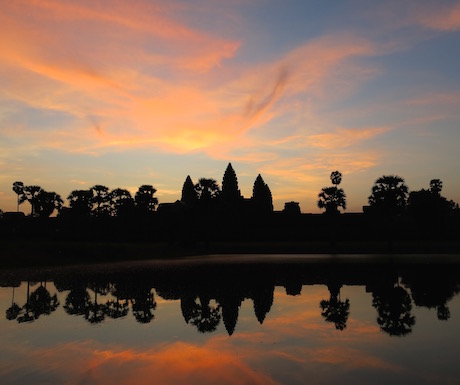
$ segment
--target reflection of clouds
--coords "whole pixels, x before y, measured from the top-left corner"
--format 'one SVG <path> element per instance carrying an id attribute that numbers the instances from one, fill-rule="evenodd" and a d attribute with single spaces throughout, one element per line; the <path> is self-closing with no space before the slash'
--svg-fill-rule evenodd
<path id="1" fill-rule="evenodd" d="M 53 378 L 57 383 L 76 384 L 83 382 L 94 384 L 210 384 L 277 384 L 270 377 L 253 369 L 237 354 L 231 349 L 224 349 L 219 345 L 210 343 L 211 339 L 202 346 L 181 342 L 156 346 L 151 349 L 141 351 L 120 346 L 108 346 L 91 341 L 58 345 L 47 349 L 40 348 L 31 350 L 25 349 L 22 356 L 28 358 L 28 370 L 34 371 L 37 383 L 41 383 L 40 373 L 46 378 Z M 2 377 L 7 378 L 15 372 L 22 370 L 23 362 L 9 365 L 9 370 L 0 371 Z"/>

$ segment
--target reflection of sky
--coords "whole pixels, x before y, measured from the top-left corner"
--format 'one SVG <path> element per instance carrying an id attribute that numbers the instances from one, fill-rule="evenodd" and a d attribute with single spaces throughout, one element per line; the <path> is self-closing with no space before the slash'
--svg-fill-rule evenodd
<path id="1" fill-rule="evenodd" d="M 177 200 L 187 173 L 196 181 L 201 177 L 213 177 L 220 182 L 227 163 L 231 160 L 239 178 L 241 192 L 250 197 L 254 180 L 259 172 L 272 189 L 276 209 L 281 209 L 285 201 L 298 200 L 304 212 L 316 211 L 316 195 L 329 181 L 329 173 L 337 168 L 344 173 L 343 183 L 350 211 L 358 211 L 365 204 L 374 180 L 383 174 L 397 173 L 404 177 L 412 190 L 427 188 L 431 178 L 443 179 L 446 197 L 460 202 L 460 183 L 457 177 L 460 107 L 458 60 L 460 9 L 456 0 L 364 2 L 360 1 L 291 1 L 288 6 L 278 1 L 249 2 L 205 1 L 157 1 L 137 0 L 127 5 L 122 2 L 61 1 L 51 0 L 36 2 L 3 2 L 0 19 L 0 210 L 15 210 L 15 198 L 10 185 L 20 179 L 27 185 L 37 184 L 66 198 L 70 191 L 98 184 L 135 190 L 142 184 L 154 184 L 161 203 Z"/>
<path id="2" fill-rule="evenodd" d="M 262 326 L 256 320 L 252 300 L 245 300 L 240 309 L 236 331 L 230 338 L 221 323 L 215 333 L 201 334 L 183 320 L 179 301 L 166 301 L 156 296 L 157 308 L 154 312 L 156 318 L 149 324 L 143 325 L 136 323 L 131 313 L 125 318 L 114 320 L 108 319 L 103 324 L 90 325 L 82 317 L 66 315 L 62 308 L 67 292 L 59 293 L 61 305 L 56 312 L 49 316 L 43 315 L 33 323 L 21 324 L 1 318 L 2 340 L 0 382 L 4 384 L 26 384 L 49 383 L 76 384 L 86 383 L 97 384 L 152 384 L 216 384 L 326 384 L 339 383 L 408 384 L 455 383 L 459 376 L 457 360 L 460 308 L 460 301 L 458 296 L 448 303 L 452 317 L 448 322 L 437 321 L 435 309 L 413 308 L 416 324 L 412 333 L 404 338 L 391 337 L 381 332 L 376 322 L 376 310 L 371 306 L 372 296 L 361 286 L 344 286 L 341 291 L 341 298 L 350 300 L 350 316 L 345 330 L 339 331 L 321 317 L 319 305 L 320 300 L 330 298 L 326 286 L 304 286 L 300 296 L 287 296 L 284 288 L 276 288 L 272 307 Z M 2 313 L 11 303 L 12 288 L 0 288 L 0 297 Z M 26 293 L 25 284 L 14 292 L 16 301 L 21 305 Z M 52 284 L 46 286 L 52 295 L 55 291 Z M 100 303 L 105 300 L 104 296 L 98 296 Z"/>

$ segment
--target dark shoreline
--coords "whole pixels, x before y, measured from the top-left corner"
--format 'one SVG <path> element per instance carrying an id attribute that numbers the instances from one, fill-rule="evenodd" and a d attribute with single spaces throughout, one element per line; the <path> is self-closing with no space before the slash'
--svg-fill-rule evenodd
<path id="1" fill-rule="evenodd" d="M 267 242 L 229 242 L 212 242 L 208 244 L 200 243 L 191 245 L 175 244 L 170 244 L 163 242 L 128 242 L 54 241 L 22 240 L 3 240 L 1 248 L 0 269 L 19 268 L 31 268 L 88 264 L 178 259 L 195 256 L 218 255 L 255 255 L 259 254 L 280 255 L 360 255 L 366 254 L 395 256 L 400 255 L 442 255 L 459 256 L 460 261 L 460 241 L 395 241 L 389 246 L 388 242 L 378 241 L 359 242 L 355 241 L 342 241 L 334 245 L 327 242 Z"/>

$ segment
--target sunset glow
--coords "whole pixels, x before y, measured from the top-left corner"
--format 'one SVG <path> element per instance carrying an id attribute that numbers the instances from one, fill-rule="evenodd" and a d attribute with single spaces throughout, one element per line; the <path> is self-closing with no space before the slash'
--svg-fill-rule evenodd
<path id="1" fill-rule="evenodd" d="M 460 7 L 457 1 L 390 1 L 383 3 L 293 1 L 288 6 L 276 1 L 158 1 L 154 0 L 79 2 L 50 0 L 1 2 L 0 24 L 0 210 L 16 211 L 16 197 L 11 188 L 16 180 L 67 196 L 71 191 L 99 184 L 135 190 L 144 183 L 155 186 L 160 203 L 177 201 L 187 174 L 196 182 L 201 177 L 215 178 L 220 184 L 227 163 L 232 161 L 243 196 L 250 197 L 255 178 L 260 172 L 272 191 L 276 211 L 282 209 L 285 201 L 298 201 L 303 212 L 319 212 L 315 202 L 321 188 L 330 184 L 329 172 L 340 169 L 348 202 L 346 211 L 362 211 L 374 181 L 383 174 L 402 175 L 411 190 L 428 188 L 430 179 L 439 178 L 444 182 L 443 195 L 460 203 L 460 180 L 458 172 L 460 133 L 460 82 L 458 45 L 460 41 Z M 29 213 L 26 203 L 21 210 Z"/>

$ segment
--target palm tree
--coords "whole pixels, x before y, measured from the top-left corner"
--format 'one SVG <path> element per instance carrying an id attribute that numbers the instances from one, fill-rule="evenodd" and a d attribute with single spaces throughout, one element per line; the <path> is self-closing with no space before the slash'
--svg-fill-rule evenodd
<path id="1" fill-rule="evenodd" d="M 145 213 L 154 212 L 158 203 L 158 198 L 154 197 L 154 194 L 158 191 L 151 185 L 141 185 L 135 195 L 134 199 L 136 206 L 141 212 Z"/>
<path id="2" fill-rule="evenodd" d="M 31 216 L 35 216 L 36 215 L 37 207 L 37 198 L 42 189 L 40 186 L 32 185 L 34 186 L 24 186 L 23 190 L 23 194 L 20 198 L 20 203 L 22 203 L 27 200 L 31 205 Z"/>
<path id="3" fill-rule="evenodd" d="M 213 199 L 219 196 L 221 192 L 220 188 L 215 179 L 207 178 L 200 178 L 198 182 L 195 186 L 195 190 L 197 193 L 198 197 L 201 202 L 209 203 Z"/>
<path id="4" fill-rule="evenodd" d="M 342 174 L 338 171 L 333 171 L 330 176 L 330 178 L 332 182 L 335 186 L 338 186 L 341 182 L 342 178 Z"/>
<path id="5" fill-rule="evenodd" d="M 21 197 L 24 193 L 24 186 L 23 182 L 17 181 L 13 183 L 13 190 L 17 195 L 17 212 L 19 212 L 19 205 L 24 201 L 22 200 L 21 202 Z"/>
<path id="6" fill-rule="evenodd" d="M 324 209 L 327 214 L 339 214 L 339 208 L 346 209 L 346 196 L 343 189 L 342 189 L 335 186 L 331 187 L 327 187 L 321 189 L 323 190 L 318 194 L 318 198 L 319 198 L 317 203 L 319 208 Z"/>
<path id="7" fill-rule="evenodd" d="M 342 174 L 338 171 L 333 171 L 330 176 L 331 182 L 335 185 L 331 187 L 324 187 L 318 195 L 318 200 L 317 204 L 320 209 L 325 209 L 326 214 L 339 214 L 339 208 L 346 209 L 346 196 L 343 189 L 337 187 L 341 182 L 342 178 Z"/>
<path id="8" fill-rule="evenodd" d="M 372 194 L 369 196 L 368 200 L 371 207 L 380 211 L 393 215 L 397 215 L 404 211 L 407 203 L 408 189 L 403 178 L 396 175 L 384 175 L 376 180 L 374 185 L 372 188 Z"/>

